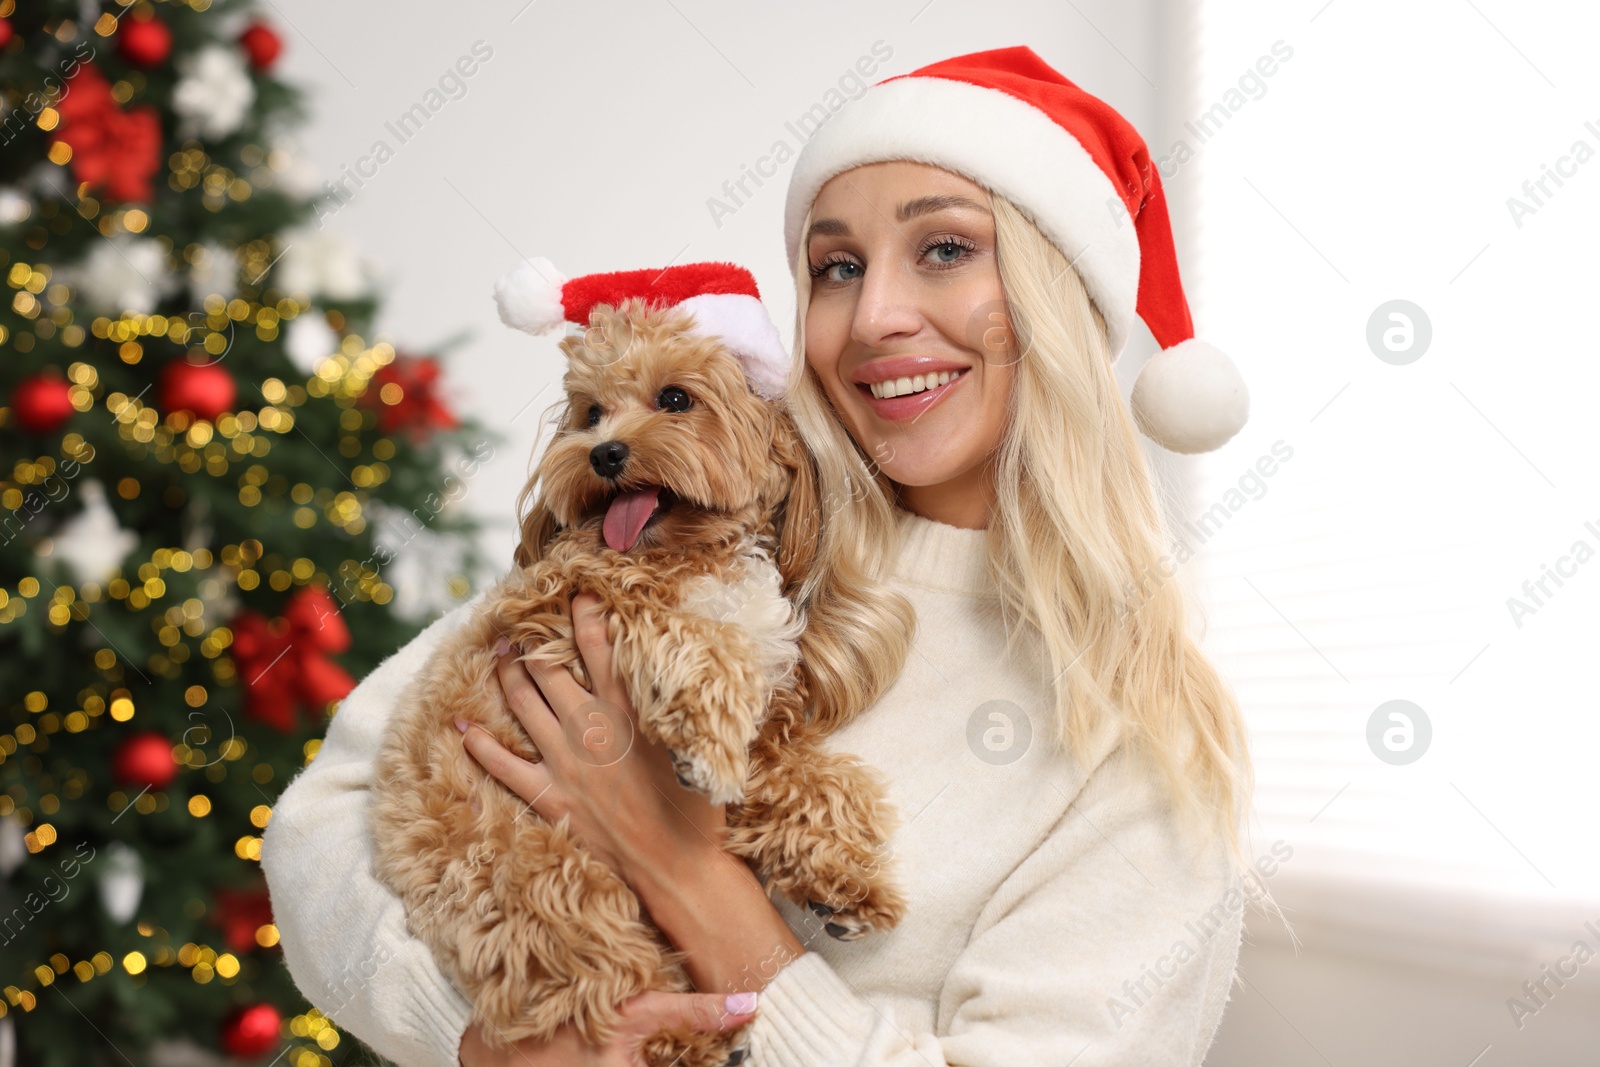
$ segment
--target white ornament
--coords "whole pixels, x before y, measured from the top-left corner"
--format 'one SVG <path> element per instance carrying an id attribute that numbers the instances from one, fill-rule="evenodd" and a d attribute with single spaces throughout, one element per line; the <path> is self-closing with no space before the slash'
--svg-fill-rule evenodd
<path id="1" fill-rule="evenodd" d="M 0 818 L 0 880 L 7 880 L 27 857 L 26 836 L 21 820 L 14 813 Z"/>
<path id="2" fill-rule="evenodd" d="M 227 624 L 236 616 L 241 607 L 240 599 L 231 592 L 235 587 L 224 568 L 219 565 L 202 572 L 198 587 L 206 618 L 214 624 Z"/>
<path id="3" fill-rule="evenodd" d="M 231 248 L 216 242 L 206 242 L 201 245 L 201 254 L 189 270 L 189 283 L 192 302 L 200 306 L 208 295 L 219 295 L 225 300 L 231 300 L 238 292 L 239 265 L 235 253 Z"/>
<path id="4" fill-rule="evenodd" d="M 299 140 L 291 135 L 286 134 L 273 143 L 267 159 L 274 175 L 273 181 L 283 192 L 296 199 L 306 200 L 322 192 L 320 174 L 303 153 Z"/>
<path id="5" fill-rule="evenodd" d="M 103 485 L 92 479 L 84 482 L 79 491 L 84 494 L 85 506 L 80 512 L 62 524 L 52 539 L 52 554 L 65 562 L 76 584 L 103 581 L 119 568 L 122 562 L 138 543 L 138 533 L 122 528 L 107 502 Z"/>
<path id="6" fill-rule="evenodd" d="M 172 94 L 172 107 L 184 120 L 179 131 L 179 139 L 197 135 L 211 139 L 220 139 L 233 133 L 241 127 L 255 100 L 255 90 L 240 50 L 232 46 L 213 44 L 177 61 L 181 76 Z"/>
<path id="7" fill-rule="evenodd" d="M 335 300 L 356 299 L 367 293 L 368 282 L 362 261 L 355 246 L 342 235 L 309 227 L 298 227 L 281 233 L 278 238 L 284 249 L 274 271 L 274 282 L 287 293 L 310 297 L 322 296 Z"/>
<path id="8" fill-rule="evenodd" d="M 456 501 L 445 499 L 439 511 L 430 516 L 422 509 L 409 511 L 369 500 L 363 509 L 372 528 L 374 548 L 379 557 L 390 560 L 381 567 L 380 578 L 395 591 L 390 606 L 398 618 L 412 622 L 424 620 L 460 604 L 449 591 L 447 576 L 461 571 L 462 547 L 459 536 L 442 536 L 430 527 L 432 522 L 456 505 Z"/>
<path id="9" fill-rule="evenodd" d="M 83 302 L 93 309 L 114 316 L 127 312 L 146 313 L 153 311 L 160 299 L 173 290 L 174 282 L 169 273 L 165 248 L 159 240 L 118 235 L 106 239 L 94 241 L 88 255 L 82 263 L 63 268 L 64 280 L 76 289 Z"/>
<path id="10" fill-rule="evenodd" d="M 122 924 L 130 920 L 136 913 L 144 885 L 143 864 L 137 852 L 121 841 L 114 841 L 107 847 L 107 854 L 99 871 L 97 884 L 103 908 L 115 923 Z"/>
<path id="11" fill-rule="evenodd" d="M 340 341 L 337 334 L 320 311 L 312 309 L 302 313 L 290 321 L 284 337 L 285 350 L 296 366 L 308 375 L 314 373 L 316 364 L 339 349 Z"/>
<path id="12" fill-rule="evenodd" d="M 14 187 L 0 188 L 0 225 L 12 225 L 26 220 L 32 213 L 33 201 Z"/>

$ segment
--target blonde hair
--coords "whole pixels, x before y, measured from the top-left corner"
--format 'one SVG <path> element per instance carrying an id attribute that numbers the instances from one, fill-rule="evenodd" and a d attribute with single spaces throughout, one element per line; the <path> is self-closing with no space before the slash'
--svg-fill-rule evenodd
<path id="1" fill-rule="evenodd" d="M 1067 753 L 1089 752 L 1108 723 L 1119 724 L 1133 751 L 1151 760 L 1186 831 L 1210 829 L 1224 840 L 1236 871 L 1249 867 L 1238 833 L 1253 784 L 1245 727 L 1235 698 L 1187 632 L 1185 595 L 1178 581 L 1159 578 L 1163 547 L 1171 543 L 1134 426 L 1113 374 L 1103 319 L 1063 254 L 1011 201 L 990 192 L 999 269 L 1017 349 L 1015 386 L 996 462 L 995 504 L 988 527 L 989 572 L 1002 598 L 1010 647 L 1022 622 L 1042 649 L 1054 679 L 1054 737 Z M 832 685 L 842 685 L 856 671 L 855 696 L 872 702 L 902 669 L 916 615 L 904 597 L 878 582 L 895 556 L 894 483 L 871 461 L 842 425 L 803 354 L 811 285 L 807 248 L 812 215 L 807 213 L 795 270 L 797 289 L 795 346 L 789 386 L 790 408 L 802 438 L 816 459 L 824 517 L 814 581 L 853 592 L 847 599 L 810 598 L 813 615 L 828 610 L 834 634 L 806 652 Z"/>

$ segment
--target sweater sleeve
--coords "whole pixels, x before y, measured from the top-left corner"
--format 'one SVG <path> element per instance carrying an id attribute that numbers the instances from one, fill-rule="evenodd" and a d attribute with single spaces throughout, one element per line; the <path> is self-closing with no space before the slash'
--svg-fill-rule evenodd
<path id="1" fill-rule="evenodd" d="M 1104 1067 L 1132 1064 L 1199 1065 L 1207 1052 L 1229 996 L 1240 945 L 1244 897 L 1219 840 L 1197 853 L 1180 845 L 1169 809 L 1156 799 L 1149 779 L 1112 782 L 1121 755 L 1103 762 L 1037 848 L 1005 878 L 945 976 L 933 1030 L 914 1029 L 856 990 L 817 952 L 805 952 L 779 970 L 763 991 L 751 1034 L 749 1067 L 1010 1067 L 1022 1063 Z"/>
<path id="2" fill-rule="evenodd" d="M 280 795 L 263 836 L 261 860 L 287 969 L 302 994 L 335 1023 L 399 1067 L 459 1067 L 458 1049 L 472 1006 L 439 970 L 428 947 L 410 934 L 402 901 L 372 873 L 372 852 L 366 815 L 374 764 L 389 715 L 402 691 L 443 636 L 464 623 L 476 599 L 446 613 L 365 677 L 340 703 L 316 755 Z"/>

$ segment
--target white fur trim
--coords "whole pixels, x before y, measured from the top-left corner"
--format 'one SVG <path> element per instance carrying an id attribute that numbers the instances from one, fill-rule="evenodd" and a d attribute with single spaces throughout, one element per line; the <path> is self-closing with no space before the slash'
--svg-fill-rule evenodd
<path id="1" fill-rule="evenodd" d="M 755 297 L 737 294 L 701 294 L 681 301 L 677 306 L 692 313 L 696 324 L 692 331 L 695 335 L 718 338 L 736 355 L 744 369 L 747 379 L 759 394 L 772 400 L 782 395 L 787 385 L 791 361 L 780 336 L 761 301 Z"/>
<path id="2" fill-rule="evenodd" d="M 1156 353 L 1142 368 L 1136 380 L 1130 400 L 1136 422 L 1145 434 L 1170 451 L 1187 454 L 1213 451 L 1227 442 L 1244 426 L 1248 418 L 1249 398 L 1245 382 L 1230 358 L 1216 347 L 1193 338 Z"/>
<path id="3" fill-rule="evenodd" d="M 546 258 L 524 259 L 519 265 L 496 281 L 495 297 L 501 321 L 506 325 L 533 334 L 544 334 L 566 320 L 562 300 L 562 288 L 568 279 Z"/>
<path id="4" fill-rule="evenodd" d="M 1140 256 L 1136 230 L 1114 185 L 1076 138 L 1042 111 L 1002 91 L 936 77 L 914 77 L 876 85 L 826 120 L 801 150 L 788 188 L 784 225 L 789 266 L 796 269 L 802 225 L 820 187 L 834 175 L 864 163 L 903 159 L 929 163 L 961 174 L 1010 199 L 1067 253 L 1106 321 L 1112 359 L 1124 348 L 1136 311 Z"/>

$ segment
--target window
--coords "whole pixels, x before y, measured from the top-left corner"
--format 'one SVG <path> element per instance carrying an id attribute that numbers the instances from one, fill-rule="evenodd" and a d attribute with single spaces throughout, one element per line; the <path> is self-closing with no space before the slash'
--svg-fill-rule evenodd
<path id="1" fill-rule="evenodd" d="M 1205 646 L 1243 703 L 1258 769 L 1256 850 L 1281 837 L 1295 848 L 1280 884 L 1332 914 L 1332 886 L 1368 888 L 1371 897 L 1340 920 L 1373 932 L 1429 928 L 1453 937 L 1470 916 L 1496 915 L 1499 942 L 1543 936 L 1568 945 L 1600 899 L 1595 780 L 1600 754 L 1600 500 L 1592 430 L 1600 368 L 1589 311 L 1600 288 L 1600 114 L 1585 46 L 1600 32 L 1600 14 L 1568 4 L 1560 26 L 1505 2 L 1397 6 L 1335 0 L 1325 6 L 1198 0 L 1189 26 L 1173 21 L 1174 80 L 1190 85 L 1166 125 L 1173 139 L 1148 138 L 1172 203 L 1198 335 L 1231 353 L 1252 389 L 1251 423 L 1222 450 L 1193 460 L 1189 521 L 1177 533 L 1203 554 L 1183 572 L 1207 610 Z M 1412 762 L 1403 761 L 1407 722 L 1388 715 L 1410 703 Z"/>

